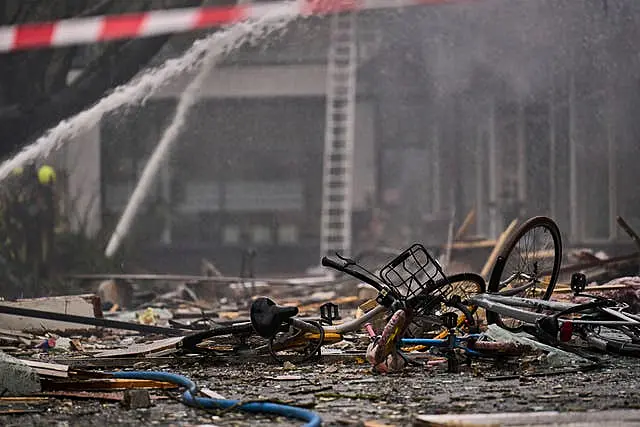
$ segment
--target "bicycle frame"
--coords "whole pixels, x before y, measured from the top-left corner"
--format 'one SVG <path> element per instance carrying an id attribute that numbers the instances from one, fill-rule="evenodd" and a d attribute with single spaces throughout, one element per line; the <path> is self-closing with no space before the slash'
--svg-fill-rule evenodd
<path id="1" fill-rule="evenodd" d="M 342 335 L 348 333 L 357 331 L 361 329 L 375 317 L 387 311 L 387 308 L 381 305 L 378 305 L 366 313 L 362 316 L 337 325 L 321 325 L 325 333 Z M 295 317 L 291 319 L 291 325 L 305 332 L 317 333 L 318 327 L 299 318 Z"/>
<path id="2" fill-rule="evenodd" d="M 452 336 L 453 340 L 447 339 L 434 339 L 412 338 L 402 338 L 400 341 L 400 346 L 419 345 L 436 348 L 459 348 L 463 350 L 471 356 L 482 357 L 484 354 L 468 347 L 467 345 L 462 345 L 467 343 L 471 340 L 480 338 L 482 334 L 471 334 L 460 337 L 461 336 Z"/>
<path id="3" fill-rule="evenodd" d="M 469 303 L 475 304 L 488 310 L 526 323 L 534 325 L 539 321 L 546 318 L 552 317 L 553 315 L 530 311 L 521 309 L 516 307 L 525 307 L 535 310 L 543 310 L 552 311 L 556 313 L 577 308 L 582 304 L 569 303 L 491 294 L 480 294 L 469 298 Z M 558 319 L 560 324 L 568 322 L 579 325 L 610 326 L 640 326 L 640 317 L 627 313 L 623 313 L 610 307 L 600 307 L 596 309 L 587 309 L 584 313 L 595 313 L 600 311 L 620 320 L 594 320 L 572 319 Z"/>
<path id="4" fill-rule="evenodd" d="M 521 278 L 530 281 L 526 284 L 515 288 L 501 291 L 499 295 L 508 296 L 517 295 L 522 292 L 538 284 L 544 285 L 545 287 L 550 283 L 547 281 L 543 281 L 525 273 L 519 272 L 513 274 L 508 278 L 501 282 L 500 283 L 501 287 L 505 287 L 515 280 Z"/>

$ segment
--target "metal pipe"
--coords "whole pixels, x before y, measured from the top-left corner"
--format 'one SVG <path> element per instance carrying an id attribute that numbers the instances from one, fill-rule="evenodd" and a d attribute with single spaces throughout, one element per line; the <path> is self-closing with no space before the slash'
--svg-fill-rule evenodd
<path id="1" fill-rule="evenodd" d="M 0 303 L 0 313 L 19 316 L 59 321 L 108 328 L 134 331 L 151 334 L 159 334 L 171 336 L 184 336 L 192 331 L 149 325 L 133 323 L 109 319 L 91 317 L 31 309 L 2 305 Z"/>

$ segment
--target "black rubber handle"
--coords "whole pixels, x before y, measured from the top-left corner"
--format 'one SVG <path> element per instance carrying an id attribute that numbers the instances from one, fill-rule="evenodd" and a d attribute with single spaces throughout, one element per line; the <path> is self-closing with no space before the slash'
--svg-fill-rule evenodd
<path id="1" fill-rule="evenodd" d="M 332 268 L 350 275 L 370 285 L 380 292 L 384 290 L 388 290 L 386 286 L 377 278 L 374 275 L 353 262 L 341 260 L 340 261 L 324 256 L 321 259 L 321 265 L 323 266 Z"/>
<path id="2" fill-rule="evenodd" d="M 335 269 L 339 271 L 344 271 L 344 264 L 338 262 L 334 259 L 324 256 L 323 256 L 321 260 L 321 265 Z"/>

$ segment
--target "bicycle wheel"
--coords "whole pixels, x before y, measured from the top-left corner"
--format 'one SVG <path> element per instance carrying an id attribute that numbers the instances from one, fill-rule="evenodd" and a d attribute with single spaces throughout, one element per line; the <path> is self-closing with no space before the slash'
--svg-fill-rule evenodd
<path id="1" fill-rule="evenodd" d="M 211 329 L 192 333 L 188 335 L 183 339 L 182 344 L 183 348 L 192 348 L 205 341 L 215 338 L 219 339 L 223 337 L 227 337 L 232 340 L 242 342 L 254 334 L 254 330 L 250 322 L 241 322 L 239 323 L 218 327 Z M 228 342 L 226 341 L 219 341 L 222 342 Z"/>
<path id="2" fill-rule="evenodd" d="M 562 256 L 562 247 L 560 233 L 556 223 L 548 217 L 538 216 L 530 219 L 523 223 L 509 239 L 500 254 L 492 272 L 488 287 L 489 293 L 498 293 L 506 295 L 549 300 L 553 292 L 558 278 Z M 487 320 L 491 323 L 496 323 L 509 330 L 518 331 L 522 329 L 522 323 L 514 319 L 501 319 L 499 315 L 491 312 L 487 312 Z"/>
<path id="3" fill-rule="evenodd" d="M 411 336 L 417 337 L 434 336 L 439 337 L 446 336 L 446 330 L 443 335 L 441 319 L 442 314 L 449 312 L 458 311 L 458 327 L 464 328 L 470 325 L 478 326 L 481 316 L 476 316 L 478 308 L 477 306 L 467 306 L 468 311 L 475 317 L 472 319 L 466 319 L 465 314 L 455 307 L 447 305 L 447 301 L 433 299 L 425 304 L 428 308 L 419 315 L 413 318 L 413 322 L 409 329 Z M 466 301 L 472 296 L 486 292 L 486 284 L 484 280 L 480 275 L 473 273 L 461 273 L 452 275 L 447 278 L 449 286 L 447 294 L 447 298 L 451 298 L 455 295 L 459 296 L 462 301 Z"/>
<path id="4" fill-rule="evenodd" d="M 581 335 L 591 348 L 596 349 L 609 354 L 617 354 L 625 356 L 640 357 L 640 351 L 639 336 L 632 334 L 631 337 L 628 332 L 624 334 L 615 329 L 596 327 L 598 328 L 584 328 Z"/>
<path id="5" fill-rule="evenodd" d="M 324 329 L 319 322 L 308 322 L 318 331 L 312 333 L 303 331 L 292 327 L 287 331 L 277 332 L 274 336 L 269 339 L 267 348 L 272 358 L 279 363 L 289 361 L 295 364 L 302 363 L 320 355 L 320 349 L 324 343 L 325 333 Z"/>

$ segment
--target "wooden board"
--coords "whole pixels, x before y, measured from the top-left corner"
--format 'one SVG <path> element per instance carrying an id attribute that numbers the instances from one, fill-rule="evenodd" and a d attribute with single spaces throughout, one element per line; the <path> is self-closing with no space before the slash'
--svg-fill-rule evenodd
<path id="1" fill-rule="evenodd" d="M 69 378 L 69 366 L 60 364 L 42 362 L 38 361 L 28 360 L 22 360 L 25 364 L 35 370 L 39 375 L 46 376 L 61 378 Z"/>
<path id="2" fill-rule="evenodd" d="M 166 351 L 175 352 L 178 348 L 184 337 L 172 337 L 144 344 L 135 344 L 127 348 L 102 351 L 102 352 L 94 354 L 94 357 L 101 358 L 120 357 L 143 356 L 162 353 L 164 355 Z"/>

